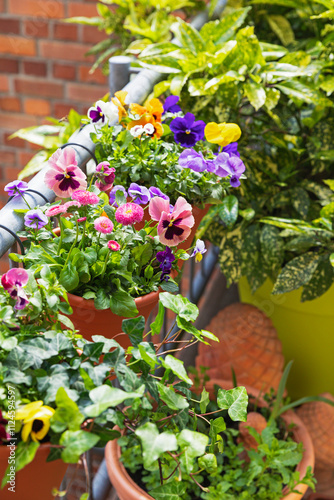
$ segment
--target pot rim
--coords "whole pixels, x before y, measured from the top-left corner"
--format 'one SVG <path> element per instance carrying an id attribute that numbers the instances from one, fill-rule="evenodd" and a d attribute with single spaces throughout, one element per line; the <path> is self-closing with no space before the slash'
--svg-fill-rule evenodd
<path id="1" fill-rule="evenodd" d="M 76 306 L 95 310 L 94 299 L 85 299 L 82 297 L 67 292 L 67 295 L 71 303 Z M 134 299 L 137 307 L 137 309 L 144 306 L 148 305 L 154 302 L 159 295 L 161 291 L 155 291 L 145 295 L 138 297 Z M 110 309 L 100 310 L 103 311 L 107 311 Z"/>

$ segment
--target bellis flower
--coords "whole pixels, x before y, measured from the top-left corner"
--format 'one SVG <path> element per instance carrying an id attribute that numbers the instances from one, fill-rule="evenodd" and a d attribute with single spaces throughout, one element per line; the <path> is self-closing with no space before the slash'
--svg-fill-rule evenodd
<path id="1" fill-rule="evenodd" d="M 172 212 L 170 212 L 170 206 L 168 201 L 158 197 L 156 197 L 151 199 L 149 206 L 149 212 L 152 219 L 159 222 L 157 229 L 160 242 L 167 246 L 175 246 L 187 239 L 195 222 L 192 213 L 192 206 L 182 197 L 178 198 Z"/>
<path id="2" fill-rule="evenodd" d="M 149 190 L 145 187 L 143 186 L 139 186 L 139 185 L 135 183 L 131 183 L 129 187 L 128 192 L 129 196 L 132 198 L 134 203 L 146 205 L 149 201 L 151 197 L 150 194 Z"/>
<path id="3" fill-rule="evenodd" d="M 73 200 L 71 200 L 67 202 L 62 206 L 66 209 L 66 212 L 72 208 L 72 207 L 79 208 L 81 207 L 81 203 L 77 201 Z"/>
<path id="4" fill-rule="evenodd" d="M 237 124 L 231 123 L 224 123 L 218 124 L 214 122 L 211 122 L 206 125 L 205 130 L 205 136 L 208 142 L 224 147 L 231 143 L 236 141 L 240 138 L 241 134 L 241 129 Z"/>
<path id="5" fill-rule="evenodd" d="M 97 165 L 95 174 L 97 178 L 95 182 L 95 186 L 101 191 L 105 191 L 111 188 L 115 179 L 115 168 L 111 167 L 110 168 L 110 163 L 106 161 L 103 161 Z"/>
<path id="6" fill-rule="evenodd" d="M 77 162 L 75 156 L 75 150 L 71 147 L 67 147 L 64 149 L 59 149 L 52 155 L 48 161 L 49 169 L 46 174 L 44 179 L 45 183 L 50 189 L 54 191 L 56 195 L 62 198 L 70 197 L 75 190 L 87 188 L 86 175 L 77 166 Z"/>
<path id="7" fill-rule="evenodd" d="M 97 231 L 104 234 L 108 234 L 112 233 L 114 226 L 112 222 L 108 217 L 102 216 L 101 216 L 94 221 L 94 226 Z"/>
<path id="8" fill-rule="evenodd" d="M 204 138 L 204 132 L 205 124 L 203 120 L 195 121 L 195 116 L 191 113 L 187 113 L 183 118 L 179 117 L 175 118 L 170 124 L 170 128 L 174 135 L 175 142 L 179 144 L 184 147 L 191 147 Z"/>
<path id="9" fill-rule="evenodd" d="M 65 205 L 57 205 L 49 208 L 45 211 L 45 215 L 48 217 L 53 217 L 66 212 L 66 208 Z"/>
<path id="10" fill-rule="evenodd" d="M 168 97 L 167 97 L 163 105 L 164 111 L 163 115 L 164 114 L 168 112 L 173 113 L 177 113 L 181 111 L 182 111 L 180 106 L 177 104 L 180 98 L 179 97 L 179 96 L 172 95 Z"/>
<path id="11" fill-rule="evenodd" d="M 82 218 L 78 218 L 77 221 L 79 223 L 85 222 L 87 219 L 87 217 L 80 217 Z"/>
<path id="12" fill-rule="evenodd" d="M 195 257 L 196 262 L 200 262 L 202 259 L 203 258 L 203 254 L 207 252 L 204 241 L 197 239 L 195 247 L 190 257 Z"/>
<path id="13" fill-rule="evenodd" d="M 78 201 L 82 206 L 91 205 L 95 205 L 99 203 L 100 199 L 96 194 L 89 191 L 80 190 L 76 190 L 78 191 L 73 192 L 71 196 L 72 200 Z"/>
<path id="14" fill-rule="evenodd" d="M 119 243 L 113 240 L 109 240 L 107 245 L 110 250 L 113 251 L 119 251 L 120 249 L 121 248 Z"/>
<path id="15" fill-rule="evenodd" d="M 50 428 L 50 420 L 56 411 L 53 408 L 43 405 L 43 401 L 36 401 L 17 409 L 15 416 L 15 420 L 21 420 L 23 424 L 21 435 L 23 442 L 27 442 L 30 436 L 33 442 L 41 441 L 47 434 Z"/>
<path id="16" fill-rule="evenodd" d="M 202 172 L 207 170 L 207 164 L 201 152 L 197 152 L 193 149 L 185 149 L 181 154 L 179 158 L 179 165 L 183 168 L 188 168 L 196 172 Z"/>
<path id="17" fill-rule="evenodd" d="M 25 214 L 24 219 L 25 226 L 30 227 L 34 229 L 40 229 L 46 225 L 48 224 L 48 219 L 46 215 L 39 209 L 33 209 L 35 210 L 30 210 Z"/>
<path id="18" fill-rule="evenodd" d="M 16 302 L 15 309 L 18 310 L 24 309 L 29 302 L 29 300 L 23 288 L 27 284 L 29 279 L 29 275 L 27 271 L 23 269 L 16 268 L 11 269 L 1 277 L 1 283 L 3 287 Z"/>
<path id="19" fill-rule="evenodd" d="M 144 216 L 144 212 L 143 208 L 139 205 L 134 203 L 126 203 L 118 207 L 115 213 L 115 217 L 117 222 L 123 225 L 131 225 L 136 223 L 141 222 Z"/>
<path id="20" fill-rule="evenodd" d="M 163 280 L 168 281 L 170 273 L 172 268 L 172 264 L 175 259 L 175 257 L 169 247 L 166 247 L 168 248 L 164 251 L 157 252 L 156 257 L 157 261 L 160 263 L 159 266 L 162 271 L 162 272 L 160 279 L 162 282 Z"/>
<path id="21" fill-rule="evenodd" d="M 93 107 L 89 108 L 88 112 L 88 116 L 93 124 L 101 126 L 105 125 L 107 123 L 111 125 L 115 124 L 118 120 L 119 114 L 117 106 L 112 102 L 105 102 L 99 99 Z"/>
<path id="22" fill-rule="evenodd" d="M 127 199 L 128 194 L 126 190 L 123 186 L 119 185 L 117 185 L 112 188 L 112 189 L 109 196 L 109 201 L 111 205 L 118 206 L 116 202 L 116 193 L 117 191 L 121 191 Z"/>
<path id="23" fill-rule="evenodd" d="M 14 198 L 21 197 L 29 188 L 28 183 L 18 180 L 16 180 L 9 183 L 5 186 L 4 191 L 8 193 L 9 196 L 13 196 Z"/>
<path id="24" fill-rule="evenodd" d="M 151 198 L 157 196 L 169 201 L 169 197 L 160 190 L 159 188 L 155 187 L 151 187 L 150 186 L 149 191 Z"/>

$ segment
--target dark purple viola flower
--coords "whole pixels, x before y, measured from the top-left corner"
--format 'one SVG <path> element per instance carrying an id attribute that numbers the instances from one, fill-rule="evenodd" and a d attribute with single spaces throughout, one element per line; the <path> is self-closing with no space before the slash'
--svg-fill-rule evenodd
<path id="1" fill-rule="evenodd" d="M 25 225 L 34 229 L 40 229 L 46 225 L 48 224 L 48 219 L 46 215 L 39 209 L 35 209 L 27 212 L 24 217 Z"/>
<path id="2" fill-rule="evenodd" d="M 170 272 L 172 268 L 172 264 L 175 259 L 175 257 L 169 247 L 166 247 L 168 248 L 164 251 L 157 252 L 156 258 L 160 264 L 159 266 L 162 271 L 162 272 L 160 279 L 162 282 L 163 280 L 168 281 Z"/>
<path id="3" fill-rule="evenodd" d="M 139 185 L 135 183 L 131 183 L 128 190 L 128 194 L 132 197 L 134 203 L 141 205 L 141 204 L 145 205 L 146 204 L 150 201 L 151 197 L 149 190 L 145 187 L 143 186 L 139 186 Z"/>
<path id="4" fill-rule="evenodd" d="M 239 154 L 237 147 L 238 149 L 238 143 L 236 142 L 232 142 L 223 148 L 222 152 L 226 153 L 230 155 L 233 155 L 231 154 L 238 156 L 240 159 L 240 152 Z"/>
<path id="5" fill-rule="evenodd" d="M 180 98 L 177 96 L 172 95 L 168 97 L 167 97 L 165 101 L 163 106 L 164 110 L 163 114 L 167 113 L 168 112 L 173 113 L 177 113 L 181 111 L 182 111 L 180 106 L 177 104 Z"/>
<path id="6" fill-rule="evenodd" d="M 96 105 L 90 108 L 89 109 L 87 113 L 88 117 L 90 118 L 91 122 L 95 124 L 99 124 L 103 125 L 106 121 L 106 117 L 102 108 L 100 101 L 97 101 Z"/>
<path id="7" fill-rule="evenodd" d="M 197 152 L 193 149 L 185 149 L 181 154 L 179 158 L 179 165 L 183 168 L 187 168 L 191 169 L 196 172 L 202 172 L 207 170 L 207 165 L 205 160 L 201 152 Z"/>
<path id="8" fill-rule="evenodd" d="M 29 188 L 28 183 L 18 180 L 16 180 L 9 183 L 5 186 L 4 191 L 8 193 L 9 196 L 13 196 L 14 198 L 21 197 L 28 189 Z"/>
<path id="9" fill-rule="evenodd" d="M 116 202 L 116 193 L 117 191 L 121 191 L 127 199 L 128 194 L 126 190 L 123 186 L 119 185 L 117 185 L 113 187 L 110 193 L 109 198 L 110 204 L 116 206 L 114 207 L 118 207 L 118 205 Z"/>
<path id="10" fill-rule="evenodd" d="M 29 275 L 27 271 L 23 269 L 17 268 L 11 269 L 1 277 L 1 283 L 3 287 L 16 302 L 15 309 L 24 309 L 29 302 L 29 300 L 23 288 L 27 284 L 29 279 Z"/>
<path id="11" fill-rule="evenodd" d="M 166 200 L 169 200 L 169 198 L 166 194 L 162 193 L 162 192 L 159 188 L 155 187 L 151 187 L 150 186 L 149 191 L 151 198 L 155 197 L 156 196 L 160 197 Z"/>
<path id="12" fill-rule="evenodd" d="M 179 117 L 175 118 L 170 124 L 170 128 L 173 133 L 174 131 L 174 137 L 175 141 L 183 147 L 191 147 L 195 145 L 198 141 L 204 139 L 204 132 L 205 124 L 203 120 L 195 121 L 195 116 L 191 113 L 187 113 L 183 118 Z"/>

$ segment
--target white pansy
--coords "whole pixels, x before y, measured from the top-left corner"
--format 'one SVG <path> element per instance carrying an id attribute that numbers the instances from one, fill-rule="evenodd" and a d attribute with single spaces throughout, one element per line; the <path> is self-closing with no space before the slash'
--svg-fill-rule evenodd
<path id="1" fill-rule="evenodd" d="M 140 125 L 136 125 L 130 129 L 130 132 L 133 137 L 139 137 L 144 131 L 144 127 Z"/>

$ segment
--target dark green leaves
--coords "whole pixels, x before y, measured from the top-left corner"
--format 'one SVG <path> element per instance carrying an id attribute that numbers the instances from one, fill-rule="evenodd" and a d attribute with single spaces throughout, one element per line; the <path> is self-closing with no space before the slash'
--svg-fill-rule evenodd
<path id="1" fill-rule="evenodd" d="M 286 293 L 297 289 L 310 281 L 315 270 L 319 262 L 319 256 L 310 251 L 306 253 L 296 257 L 287 263 L 279 275 L 272 292 L 274 294 Z"/>
<path id="2" fill-rule="evenodd" d="M 112 312 L 119 316 L 129 318 L 134 317 L 139 314 L 136 306 L 135 301 L 127 292 L 120 290 L 113 292 L 113 293 L 110 299 L 110 308 Z"/>
<path id="3" fill-rule="evenodd" d="M 78 273 L 76 269 L 71 262 L 69 262 L 66 267 L 63 268 L 59 276 L 59 281 L 60 283 L 67 291 L 71 291 L 75 289 L 79 284 L 79 277 Z"/>
<path id="4" fill-rule="evenodd" d="M 140 317 L 128 319 L 123 320 L 122 325 L 122 331 L 128 335 L 133 346 L 137 346 L 143 339 L 143 335 L 145 327 L 145 319 L 142 315 Z"/>
<path id="5" fill-rule="evenodd" d="M 225 226 L 229 228 L 233 226 L 237 219 L 238 215 L 238 200 L 234 195 L 229 195 L 224 198 L 218 209 L 218 214 Z"/>

